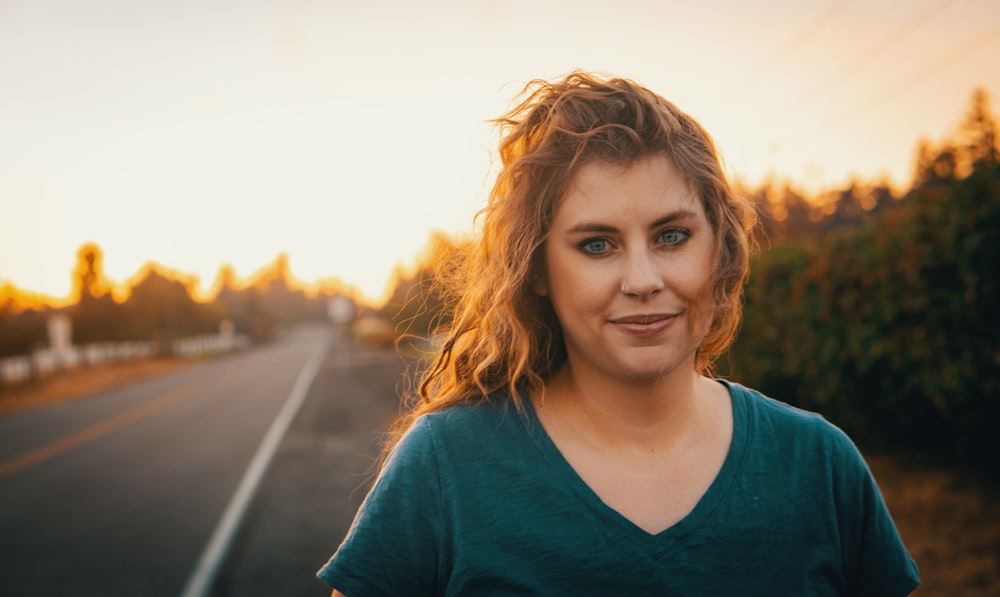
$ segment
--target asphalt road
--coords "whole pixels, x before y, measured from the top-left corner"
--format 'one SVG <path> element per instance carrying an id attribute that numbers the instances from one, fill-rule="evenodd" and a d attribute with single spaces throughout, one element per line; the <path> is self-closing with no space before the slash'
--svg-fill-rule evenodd
<path id="1" fill-rule="evenodd" d="M 315 572 L 336 551 L 369 487 L 383 432 L 400 410 L 400 397 L 414 366 L 403 361 L 394 352 L 335 346 L 314 380 L 310 392 L 277 453 L 237 535 L 212 593 L 214 597 L 280 596 L 295 597 L 323 596 L 331 594 L 325 584 L 315 578 Z"/>
<path id="2" fill-rule="evenodd" d="M 91 596 L 177 596 L 185 585 L 238 484 L 310 357 L 326 349 L 326 330 L 300 330 L 275 343 L 77 400 L 0 418 L 0 595 L 9 597 L 58 595 Z M 379 431 L 398 410 L 398 392 L 405 364 L 393 353 L 335 345 L 326 355 L 302 405 L 271 462 L 216 577 L 214 595 L 327 595 L 329 590 L 312 575 L 336 547 L 364 494 Z"/>

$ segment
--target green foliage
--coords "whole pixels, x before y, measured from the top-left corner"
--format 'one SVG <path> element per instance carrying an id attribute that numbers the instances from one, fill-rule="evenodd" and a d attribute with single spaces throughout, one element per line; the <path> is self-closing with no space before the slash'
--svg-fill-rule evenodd
<path id="1" fill-rule="evenodd" d="M 121 306 L 121 312 L 114 328 L 124 331 L 129 336 L 157 341 L 167 350 L 171 341 L 182 337 L 214 332 L 223 316 L 209 305 L 195 302 L 185 284 L 150 267 L 143 278 L 133 286 L 128 298 Z"/>
<path id="2" fill-rule="evenodd" d="M 846 191 L 835 202 L 836 210 L 809 230 L 800 213 L 794 227 L 767 226 L 774 245 L 754 260 L 747 292 L 743 330 L 727 356 L 731 377 L 800 407 L 821 412 L 863 444 L 884 449 L 906 449 L 1000 473 L 998 436 L 991 426 L 1000 414 L 1000 236 L 1000 170 L 997 166 L 996 125 L 985 94 L 978 90 L 954 138 L 936 147 L 925 141 L 918 148 L 914 187 L 899 201 L 876 189 L 876 196 L 851 192 L 863 210 L 851 210 Z M 758 194 L 765 213 L 794 216 L 801 205 L 792 200 L 790 211 L 765 193 Z"/>
<path id="3" fill-rule="evenodd" d="M 15 310 L 11 298 L 4 300 L 0 298 L 0 358 L 14 356 L 28 353 L 42 346 L 46 338 L 46 311 L 31 309 L 23 311 Z"/>
<path id="4" fill-rule="evenodd" d="M 733 377 L 785 401 L 822 413 L 867 445 L 925 450 L 945 457 L 992 467 L 998 445 L 990 425 L 1000 413 L 1000 290 L 996 279 L 1000 268 L 1000 185 L 1000 170 L 980 162 L 967 178 L 929 176 L 900 202 L 900 206 L 856 227 L 840 229 L 816 239 L 784 239 L 754 261 L 748 290 L 743 331 L 728 355 Z"/>

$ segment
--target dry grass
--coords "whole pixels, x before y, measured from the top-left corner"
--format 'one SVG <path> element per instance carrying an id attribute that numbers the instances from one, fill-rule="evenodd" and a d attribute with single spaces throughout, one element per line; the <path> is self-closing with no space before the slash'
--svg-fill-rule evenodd
<path id="1" fill-rule="evenodd" d="M 49 375 L 41 379 L 12 385 L 4 388 L 0 388 L 0 416 L 21 410 L 47 405 L 80 397 L 107 389 L 135 380 L 172 371 L 193 364 L 194 360 L 177 358 L 156 358 L 115 363 L 94 367 L 82 367 Z"/>
<path id="2" fill-rule="evenodd" d="M 921 572 L 921 587 L 913 594 L 919 597 L 1000 596 L 1000 491 L 967 473 L 938 468 L 903 464 L 897 459 L 879 455 L 868 460 L 903 539 Z"/>

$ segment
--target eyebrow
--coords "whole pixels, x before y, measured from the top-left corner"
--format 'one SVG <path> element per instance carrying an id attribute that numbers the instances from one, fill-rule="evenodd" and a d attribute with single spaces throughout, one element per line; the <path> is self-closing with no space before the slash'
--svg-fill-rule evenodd
<path id="1" fill-rule="evenodd" d="M 697 214 L 690 210 L 682 210 L 684 209 L 671 212 L 659 218 L 650 224 L 649 228 L 654 229 L 675 222 L 696 218 Z M 569 229 L 569 233 L 590 233 L 597 232 L 610 233 L 619 231 L 616 227 L 600 223 L 580 222 Z"/>

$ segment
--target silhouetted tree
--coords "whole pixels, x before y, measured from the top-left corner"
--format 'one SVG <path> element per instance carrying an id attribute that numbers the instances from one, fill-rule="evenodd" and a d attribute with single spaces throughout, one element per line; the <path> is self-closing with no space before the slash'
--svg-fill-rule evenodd
<path id="1" fill-rule="evenodd" d="M 134 285 L 125 304 L 131 329 L 134 335 L 141 336 L 163 343 L 165 349 L 169 349 L 167 342 L 182 336 L 215 332 L 222 315 L 209 305 L 198 303 L 192 298 L 189 286 L 160 272 L 155 264 L 146 265 L 146 272 L 139 282 Z"/>
<path id="2" fill-rule="evenodd" d="M 765 237 L 771 241 L 793 238 L 801 238 L 815 234 L 817 227 L 817 219 L 814 214 L 815 208 L 805 195 L 797 191 L 788 182 L 780 185 L 768 181 L 752 195 L 761 216 L 761 224 Z"/>
<path id="3" fill-rule="evenodd" d="M 45 345 L 47 340 L 46 319 L 49 309 L 20 309 L 16 305 L 12 296 L 8 295 L 0 300 L 0 358 L 26 354 Z"/>
<path id="4" fill-rule="evenodd" d="M 961 172 L 966 175 L 977 170 L 990 170 L 997 165 L 997 121 L 990 109 L 990 101 L 989 96 L 985 89 L 979 89 L 974 91 L 968 110 L 958 129 L 958 134 L 961 151 L 959 155 Z"/>
<path id="5" fill-rule="evenodd" d="M 76 264 L 73 275 L 74 292 L 77 297 L 77 302 L 72 308 L 70 314 L 73 324 L 73 336 L 75 343 L 85 343 L 102 341 L 121 340 L 128 336 L 127 324 L 124 320 L 123 310 L 110 293 L 110 286 L 103 268 L 103 254 L 99 246 L 93 243 L 86 243 L 78 250 Z"/>
<path id="6" fill-rule="evenodd" d="M 956 179 L 965 177 L 977 170 L 991 171 L 997 164 L 997 121 L 990 109 L 989 97 L 985 90 L 979 88 L 973 93 L 968 110 L 957 128 L 954 138 L 935 148 L 928 140 L 921 140 L 917 148 L 912 188 L 920 188 L 932 185 L 946 186 Z"/>
<path id="7" fill-rule="evenodd" d="M 217 275 L 217 282 L 219 289 L 213 301 L 215 308 L 224 317 L 232 321 L 237 332 L 248 335 L 255 340 L 271 340 L 274 336 L 274 317 L 265 310 L 260 296 L 261 290 L 254 287 L 239 290 L 235 270 L 229 265 L 223 265 Z"/>
<path id="8" fill-rule="evenodd" d="M 326 319 L 326 297 L 318 295 L 311 298 L 300 288 L 296 287 L 291 271 L 289 259 L 286 254 L 279 254 L 271 264 L 262 270 L 252 285 L 256 292 L 258 306 L 276 322 L 285 323 Z"/>

